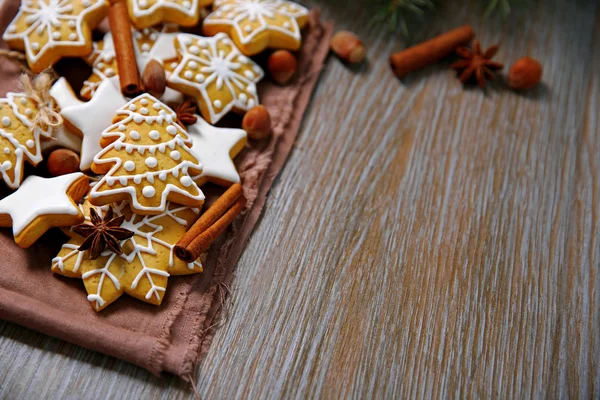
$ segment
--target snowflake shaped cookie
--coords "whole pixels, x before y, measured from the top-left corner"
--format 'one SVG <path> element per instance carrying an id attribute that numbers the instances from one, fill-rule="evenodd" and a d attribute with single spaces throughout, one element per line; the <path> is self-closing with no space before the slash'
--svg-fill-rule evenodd
<path id="1" fill-rule="evenodd" d="M 114 208 L 115 216 L 125 215 L 125 222 L 120 226 L 133 232 L 135 236 L 120 242 L 124 254 L 120 256 L 105 250 L 98 259 L 90 260 L 84 252 L 79 252 L 78 247 L 83 243 L 84 238 L 70 231 L 66 232 L 71 239 L 64 245 L 52 262 L 52 271 L 63 276 L 82 279 L 88 294 L 88 299 L 95 310 L 100 311 L 116 300 L 124 293 L 148 303 L 160 305 L 164 297 L 169 275 L 185 275 L 203 272 L 202 264 L 198 261 L 188 264 L 174 257 L 174 246 L 178 240 L 198 217 L 199 209 L 168 203 L 165 211 L 159 215 L 149 216 L 141 216 L 131 212 L 126 202 L 122 202 Z M 90 224 L 90 203 L 86 200 L 80 207 L 85 216 L 86 221 Z M 108 206 L 95 208 L 103 216 Z"/>
<path id="2" fill-rule="evenodd" d="M 40 142 L 41 137 L 50 138 L 52 133 L 51 128 L 41 128 L 34 125 L 33 120 L 39 111 L 35 103 L 23 93 L 8 93 L 6 98 L 0 100 L 0 173 L 7 186 L 16 190 L 22 182 L 24 163 L 26 161 L 35 166 L 42 161 Z"/>
<path id="3" fill-rule="evenodd" d="M 176 23 L 183 26 L 193 26 L 197 24 L 200 17 L 200 13 L 203 8 L 212 4 L 213 0 L 127 0 L 127 5 L 130 18 L 135 27 L 140 29 L 166 22 Z"/>
<path id="4" fill-rule="evenodd" d="M 264 76 L 263 70 L 251 60 L 240 52 L 226 34 L 220 33 L 213 37 L 204 37 L 188 34 L 180 34 L 175 38 L 181 60 L 168 79 L 169 86 L 197 99 L 202 116 L 213 125 L 230 111 L 244 113 L 259 103 L 256 85 Z"/>
<path id="5" fill-rule="evenodd" d="M 242 52 L 247 55 L 253 55 L 261 52 L 268 47 L 296 50 L 300 48 L 301 42 L 301 30 L 308 21 L 308 10 L 293 2 L 282 0 L 216 0 L 214 5 L 215 9 L 203 22 L 203 30 L 206 35 L 212 36 L 219 32 L 228 33 Z"/>
<path id="6" fill-rule="evenodd" d="M 82 57 L 88 55 L 92 49 L 91 32 L 106 15 L 109 3 L 105 0 L 23 0 L 20 9 L 15 18 L 6 29 L 3 38 L 11 48 L 25 51 L 28 63 L 33 72 L 38 73 L 55 63 L 63 57 Z"/>
<path id="7" fill-rule="evenodd" d="M 150 60 L 155 59 L 164 65 L 167 76 L 172 70 L 171 65 L 177 62 L 177 52 L 174 45 L 174 41 L 178 30 L 175 25 L 165 25 L 157 28 L 146 28 L 139 30 L 132 29 L 133 42 L 135 55 L 140 74 L 144 71 L 145 67 Z M 87 100 L 91 99 L 101 82 L 106 79 L 110 79 L 119 89 L 118 67 L 112 34 L 108 31 L 103 39 L 93 44 L 93 51 L 85 61 L 93 68 L 90 76 L 84 83 L 80 93 L 83 98 Z M 166 93 L 168 99 L 162 99 L 168 102 L 181 103 L 184 96 L 173 93 Z"/>

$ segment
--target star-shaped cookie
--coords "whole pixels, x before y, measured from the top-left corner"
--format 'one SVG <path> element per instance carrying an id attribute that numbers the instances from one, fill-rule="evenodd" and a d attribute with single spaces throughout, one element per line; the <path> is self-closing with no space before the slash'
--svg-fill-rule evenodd
<path id="1" fill-rule="evenodd" d="M 182 26 L 193 26 L 197 24 L 199 20 L 202 8 L 212 4 L 213 0 L 126 0 L 130 19 L 136 28 L 140 29 L 166 22 L 176 23 Z"/>
<path id="2" fill-rule="evenodd" d="M 109 80 L 105 80 L 99 86 L 97 92 L 89 102 L 78 102 L 70 86 L 63 81 L 59 86 L 54 85 L 52 94 L 61 109 L 61 114 L 65 120 L 65 123 L 71 128 L 82 135 L 81 157 L 80 168 L 83 171 L 90 169 L 94 156 L 102 150 L 100 144 L 101 134 L 108 126 L 112 125 L 112 120 L 116 113 L 117 109 L 123 107 L 127 102 L 120 92 Z"/>
<path id="3" fill-rule="evenodd" d="M 230 111 L 244 113 L 259 103 L 256 85 L 264 76 L 263 70 L 251 60 L 240 52 L 226 34 L 220 33 L 213 37 L 204 37 L 188 34 L 180 34 L 175 38 L 181 60 L 168 79 L 168 85 L 173 88 L 196 98 L 202 115 L 210 124 L 215 124 Z"/>
<path id="4" fill-rule="evenodd" d="M 29 66 L 33 72 L 38 73 L 64 57 L 83 57 L 90 53 L 92 47 L 91 32 L 106 15 L 109 3 L 105 0 L 22 0 L 20 10 L 15 18 L 6 29 L 3 38 L 11 48 L 25 51 Z"/>
<path id="5" fill-rule="evenodd" d="M 254 55 L 260 53 L 268 47 L 296 50 L 300 48 L 301 42 L 301 29 L 308 21 L 308 9 L 290 1 L 280 0 L 215 0 L 214 11 L 203 20 L 203 30 L 206 35 L 212 36 L 220 32 L 228 33 L 242 52 L 247 55 Z"/>
<path id="6" fill-rule="evenodd" d="M 73 173 L 53 178 L 43 178 L 36 176 L 30 176 L 25 179 L 18 190 L 0 201 L 0 227 L 12 227 L 15 241 L 19 246 L 25 248 L 30 246 L 51 227 L 65 227 L 80 223 L 84 218 L 76 202 L 82 199 L 89 189 L 89 180 L 83 173 Z"/>
<path id="7" fill-rule="evenodd" d="M 196 220 L 199 213 L 198 209 L 168 203 L 166 211 L 158 215 L 148 216 L 141 216 L 131 212 L 129 206 L 125 201 L 114 207 L 114 216 L 126 215 L 121 227 L 134 232 L 134 237 L 119 242 L 124 253 L 120 256 L 105 250 L 99 258 L 93 260 L 88 258 L 85 253 L 77 250 L 85 239 L 72 232 L 66 232 L 72 238 L 65 244 L 52 262 L 52 272 L 65 276 L 83 279 L 90 303 L 96 311 L 100 311 L 116 300 L 124 293 L 151 304 L 160 305 L 163 299 L 169 275 L 185 275 L 203 272 L 201 261 L 188 264 L 174 257 L 174 246 L 179 239 Z M 85 201 L 81 207 L 89 224 L 91 203 Z M 108 207 L 95 207 L 101 216 Z"/>
<path id="8" fill-rule="evenodd" d="M 188 126 L 188 133 L 193 141 L 192 152 L 195 153 L 203 166 L 203 173 L 193 178 L 198 185 L 202 185 L 208 181 L 224 186 L 229 186 L 232 184 L 240 182 L 240 177 L 232 160 L 244 147 L 247 142 L 247 133 L 241 129 L 220 128 L 212 126 L 197 115 L 198 119 L 195 124 Z"/>

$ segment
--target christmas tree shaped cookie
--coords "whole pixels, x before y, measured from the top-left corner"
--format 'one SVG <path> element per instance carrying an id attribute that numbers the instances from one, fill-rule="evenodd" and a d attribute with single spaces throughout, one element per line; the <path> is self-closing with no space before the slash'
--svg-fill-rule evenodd
<path id="1" fill-rule="evenodd" d="M 133 237 L 119 242 L 123 252 L 120 256 L 106 249 L 97 259 L 90 259 L 86 253 L 78 250 L 85 239 L 69 230 L 70 240 L 64 245 L 52 262 L 52 271 L 63 276 L 82 279 L 88 294 L 88 299 L 96 311 L 100 311 L 116 300 L 124 293 L 148 303 L 160 305 L 163 299 L 169 275 L 185 275 L 203 272 L 200 261 L 188 264 L 174 257 L 174 245 L 198 217 L 198 209 L 167 203 L 164 212 L 151 216 L 141 216 L 131 212 L 125 201 L 113 208 L 115 218 L 124 214 L 125 219 L 121 227 L 133 232 Z M 87 200 L 80 206 L 87 224 L 91 224 L 90 212 L 91 204 Z M 96 208 L 97 214 L 103 218 L 108 210 L 108 206 Z"/>
<path id="2" fill-rule="evenodd" d="M 169 86 L 197 99 L 200 111 L 203 117 L 212 124 L 216 123 L 230 111 L 244 113 L 259 103 L 256 85 L 263 77 L 264 73 L 260 67 L 240 52 L 226 34 L 221 33 L 209 38 L 188 34 L 180 34 L 175 38 L 181 60 L 168 79 Z"/>
<path id="3" fill-rule="evenodd" d="M 229 34 L 242 52 L 247 55 L 254 55 L 260 53 L 268 47 L 296 50 L 300 48 L 301 42 L 301 29 L 308 21 L 308 9 L 290 1 L 280 0 L 216 0 L 214 6 L 215 10 L 203 22 L 203 30 L 206 35 L 212 36 L 220 32 Z"/>
<path id="4" fill-rule="evenodd" d="M 191 207 L 201 207 L 205 197 L 191 177 L 203 172 L 201 164 L 189 148 L 192 144 L 190 137 L 176 122 L 175 112 L 155 98 L 148 94 L 144 94 L 132 100 L 119 110 L 114 120 L 115 124 L 111 126 L 102 133 L 101 145 L 104 149 L 95 156 L 91 169 L 98 174 L 106 174 L 93 188 L 89 197 L 91 203 L 98 206 L 128 200 L 133 211 L 143 215 L 159 214 L 165 212 L 167 200 Z"/>
<path id="5" fill-rule="evenodd" d="M 40 136 L 50 138 L 52 131 L 50 127 L 42 127 L 33 123 L 39 111 L 35 102 L 23 93 L 8 93 L 6 99 L 0 99 L 0 170 L 2 178 L 8 187 L 15 189 L 22 183 L 24 163 L 26 161 L 36 166 L 42 159 L 40 144 Z"/>

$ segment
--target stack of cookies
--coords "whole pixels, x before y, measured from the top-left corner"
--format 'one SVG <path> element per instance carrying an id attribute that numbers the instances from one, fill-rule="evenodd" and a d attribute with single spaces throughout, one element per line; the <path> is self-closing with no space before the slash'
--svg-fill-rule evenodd
<path id="1" fill-rule="evenodd" d="M 50 228 L 60 227 L 68 239 L 50 265 L 54 273 L 83 280 L 92 307 L 99 312 L 125 293 L 148 303 L 161 305 L 169 276 L 202 273 L 202 261 L 185 262 L 177 257 L 174 246 L 200 216 L 205 198 L 201 188 L 209 182 L 226 188 L 241 182 L 233 160 L 246 146 L 248 133 L 244 129 L 215 127 L 230 112 L 242 114 L 260 106 L 257 85 L 266 74 L 252 57 L 269 49 L 299 50 L 301 43 L 301 30 L 308 21 L 308 9 L 287 0 L 159 0 L 22 0 L 21 9 L 2 36 L 11 48 L 23 52 L 29 69 L 40 76 L 23 79 L 23 93 L 9 93 L 0 102 L 0 170 L 4 184 L 14 192 L 0 200 L 0 226 L 12 228 L 16 243 L 26 249 Z M 82 57 L 93 69 L 77 96 L 64 76 L 52 82 L 45 71 L 64 57 Z M 92 42 L 92 32 L 108 14 L 111 28 L 100 41 Z M 202 31 L 204 36 L 182 32 L 182 26 L 188 31 Z"/>

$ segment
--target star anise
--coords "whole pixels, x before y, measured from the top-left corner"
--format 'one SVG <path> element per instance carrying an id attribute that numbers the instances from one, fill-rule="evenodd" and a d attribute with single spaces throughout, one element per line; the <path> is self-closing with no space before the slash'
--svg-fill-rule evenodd
<path id="1" fill-rule="evenodd" d="M 499 46 L 495 45 L 490 47 L 482 53 L 480 42 L 475 40 L 472 50 L 465 47 L 458 47 L 456 50 L 457 54 L 464 60 L 455 61 L 450 67 L 457 70 L 462 70 L 460 77 L 462 83 L 468 82 L 474 75 L 480 87 L 484 89 L 486 82 L 486 78 L 490 80 L 494 80 L 495 76 L 493 71 L 498 70 L 503 68 L 503 64 L 490 59 L 497 53 Z"/>
<path id="2" fill-rule="evenodd" d="M 194 102 L 190 100 L 186 100 L 183 104 L 178 105 L 175 111 L 178 119 L 182 124 L 188 125 L 192 125 L 197 122 L 197 118 L 195 115 L 197 106 Z"/>
<path id="3" fill-rule="evenodd" d="M 107 247 L 112 252 L 118 255 L 123 254 L 119 241 L 131 238 L 135 233 L 120 226 L 124 221 L 126 215 L 121 215 L 117 217 L 113 217 L 113 210 L 111 206 L 102 219 L 93 207 L 90 210 L 90 216 L 92 224 L 81 224 L 73 227 L 72 230 L 76 233 L 86 238 L 78 249 L 80 251 L 90 250 L 90 259 L 97 259 Z"/>

